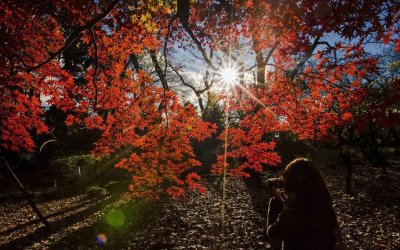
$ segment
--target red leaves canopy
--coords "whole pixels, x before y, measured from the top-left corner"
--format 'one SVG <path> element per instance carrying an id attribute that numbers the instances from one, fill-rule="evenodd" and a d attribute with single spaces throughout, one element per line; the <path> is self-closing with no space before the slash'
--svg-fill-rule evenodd
<path id="1" fill-rule="evenodd" d="M 180 182 L 179 176 L 191 168 L 201 164 L 196 160 L 191 144 L 192 140 L 204 140 L 216 129 L 208 123 L 201 121 L 194 107 L 190 105 L 183 106 L 173 92 L 155 85 L 153 77 L 140 67 L 131 67 L 128 62 L 132 56 L 139 57 L 149 50 L 157 50 L 160 46 L 173 5 L 150 1 L 144 5 L 134 1 L 114 1 L 110 3 L 102 1 L 70 1 L 66 3 L 58 1 L 3 1 L 0 6 L 0 27 L 2 35 L 0 68 L 2 96 L 0 104 L 0 115 L 1 147 L 6 150 L 21 151 L 33 151 L 35 147 L 32 136 L 36 134 L 49 132 L 43 120 L 43 106 L 54 105 L 68 113 L 66 125 L 81 125 L 101 131 L 101 138 L 96 144 L 95 155 L 105 155 L 123 150 L 131 155 L 122 159 L 116 166 L 132 172 L 133 180 L 131 187 L 132 195 L 158 197 L 164 185 L 174 185 L 178 182 L 183 188 L 184 184 Z M 64 51 L 75 50 L 85 48 L 87 57 L 94 63 L 79 73 L 84 80 L 84 84 L 76 83 L 76 76 L 64 68 Z M 204 192 L 204 188 L 199 185 L 195 173 L 186 178 L 187 188 Z M 182 194 L 175 190 L 172 194 Z"/>
<path id="2" fill-rule="evenodd" d="M 204 140 L 216 129 L 208 123 L 201 121 L 193 106 L 181 104 L 176 94 L 165 86 L 159 86 L 146 65 L 140 65 L 136 59 L 150 53 L 162 52 L 167 33 L 177 43 L 185 39 L 182 30 L 167 28 L 178 25 L 175 18 L 176 8 L 174 1 L 75 1 L 3 1 L 0 5 L 0 86 L 1 90 L 0 111 L 0 145 L 2 149 L 17 151 L 33 151 L 35 147 L 33 138 L 36 134 L 47 133 L 48 129 L 43 120 L 43 105 L 54 105 L 68 113 L 67 125 L 79 124 L 101 131 L 101 137 L 96 145 L 95 154 L 102 155 L 126 150 L 130 154 L 116 165 L 133 173 L 133 182 L 130 188 L 134 195 L 158 196 L 165 182 L 171 187 L 166 191 L 172 196 L 182 197 L 185 182 L 190 189 L 204 192 L 195 174 L 188 175 L 185 181 L 179 179 L 180 174 L 199 164 L 190 145 L 191 140 Z M 206 1 L 197 1 L 191 6 L 189 25 L 199 40 L 193 43 L 224 53 L 231 50 L 255 52 L 257 73 L 265 86 L 246 83 L 247 90 L 259 99 L 255 101 L 249 97 L 242 98 L 240 105 L 231 100 L 229 115 L 239 117 L 227 131 L 227 158 L 231 175 L 246 176 L 246 167 L 259 171 L 266 165 L 276 166 L 280 160 L 275 150 L 274 133 L 291 130 L 301 138 L 319 139 L 335 136 L 331 132 L 333 128 L 342 127 L 366 116 L 357 111 L 371 94 L 368 75 L 379 73 L 378 60 L 369 50 L 369 42 L 373 41 L 393 47 L 395 52 L 399 52 L 399 5 L 393 0 L 367 1 L 317 1 L 313 0 L 293 1 Z M 393 108 L 386 112 L 398 99 L 396 94 L 391 94 L 379 103 L 370 102 L 367 106 L 374 109 L 373 114 L 377 117 L 383 114 L 398 115 Z M 66 50 L 84 50 L 82 58 L 88 61 L 88 65 L 73 73 L 66 65 Z M 219 156 L 213 170 L 220 173 L 225 161 L 224 156 Z M 399 81 L 390 81 L 388 93 L 397 93 Z M 243 41 L 252 48 L 244 51 Z M 229 41 L 218 39 L 229 37 Z M 388 120 L 380 119 L 386 124 Z"/>

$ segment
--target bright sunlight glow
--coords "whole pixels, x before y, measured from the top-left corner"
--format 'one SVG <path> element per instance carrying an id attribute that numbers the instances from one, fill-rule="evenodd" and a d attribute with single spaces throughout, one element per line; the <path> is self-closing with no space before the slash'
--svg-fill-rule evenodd
<path id="1" fill-rule="evenodd" d="M 232 85 L 236 82 L 238 78 L 238 74 L 236 70 L 233 68 L 224 68 L 223 70 L 222 68 L 221 74 L 222 80 L 225 84 Z"/>

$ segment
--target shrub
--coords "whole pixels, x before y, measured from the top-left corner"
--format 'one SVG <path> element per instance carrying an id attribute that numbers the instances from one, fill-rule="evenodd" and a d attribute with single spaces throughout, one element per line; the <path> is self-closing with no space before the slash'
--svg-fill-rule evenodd
<path id="1" fill-rule="evenodd" d="M 89 175 L 93 174 L 96 170 L 97 165 L 101 162 L 100 158 L 95 158 L 89 154 L 84 155 L 75 155 L 56 159 L 50 162 L 50 166 L 57 175 L 61 177 L 69 177 L 78 176 L 80 171 L 81 175 Z"/>
<path id="2" fill-rule="evenodd" d="M 87 188 L 86 191 L 87 194 L 92 197 L 103 196 L 107 194 L 107 190 L 98 186 L 91 186 Z"/>

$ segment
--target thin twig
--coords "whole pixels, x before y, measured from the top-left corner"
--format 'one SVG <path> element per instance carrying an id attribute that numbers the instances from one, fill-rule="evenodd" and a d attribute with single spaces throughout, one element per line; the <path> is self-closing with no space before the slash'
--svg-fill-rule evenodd
<path id="1" fill-rule="evenodd" d="M 183 77 L 176 68 L 175 68 L 170 65 L 169 65 L 173 71 L 177 74 L 181 81 L 183 85 L 188 87 L 193 90 L 196 95 L 198 99 L 199 106 L 201 110 L 202 114 L 203 113 L 205 108 L 204 109 L 203 101 L 201 97 L 201 92 L 200 92 L 194 87 L 185 81 Z"/>

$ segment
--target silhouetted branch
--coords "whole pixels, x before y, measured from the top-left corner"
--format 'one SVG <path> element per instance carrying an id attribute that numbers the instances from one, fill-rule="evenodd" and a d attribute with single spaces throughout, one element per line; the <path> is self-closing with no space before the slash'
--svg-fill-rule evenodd
<path id="1" fill-rule="evenodd" d="M 98 88 L 96 80 L 97 76 L 98 66 L 99 63 L 98 58 L 98 49 L 93 28 L 91 28 L 90 31 L 91 36 L 95 52 L 95 64 L 92 81 L 95 89 L 94 107 L 93 108 L 94 112 L 96 112 L 97 101 L 98 97 Z"/>
<path id="2" fill-rule="evenodd" d="M 168 67 L 167 56 L 166 49 L 167 49 L 170 32 L 170 30 L 172 23 L 176 20 L 176 16 L 175 16 L 169 21 L 168 25 L 167 34 L 165 40 L 163 52 L 165 64 L 164 69 L 164 75 L 166 75 L 167 65 Z"/>
<path id="3" fill-rule="evenodd" d="M 28 71 L 31 71 L 41 67 L 46 64 L 52 60 L 70 46 L 75 41 L 79 38 L 80 34 L 85 30 L 91 29 L 92 27 L 108 15 L 114 8 L 119 2 L 121 0 L 114 0 L 104 12 L 98 16 L 94 18 L 86 24 L 80 27 L 75 31 L 66 39 L 66 43 L 59 49 L 55 52 L 50 54 L 48 58 L 34 66 L 29 66 L 23 63 L 23 64 L 27 66 Z"/>
<path id="4" fill-rule="evenodd" d="M 201 97 L 201 93 L 203 92 L 198 91 L 195 87 L 186 82 L 183 77 L 176 68 L 175 68 L 170 65 L 169 65 L 171 68 L 177 75 L 180 79 L 183 85 L 188 87 L 193 90 L 193 91 L 196 95 L 198 99 L 199 106 L 201 110 L 202 114 L 204 112 L 204 108 L 203 101 Z"/>
<path id="5" fill-rule="evenodd" d="M 317 46 L 319 42 L 320 36 L 319 36 L 317 37 L 316 37 L 313 43 L 308 49 L 306 52 L 305 56 L 301 58 L 299 62 L 293 70 L 291 74 L 291 80 L 293 80 L 297 75 L 309 58 L 311 57 L 314 50 Z"/>

